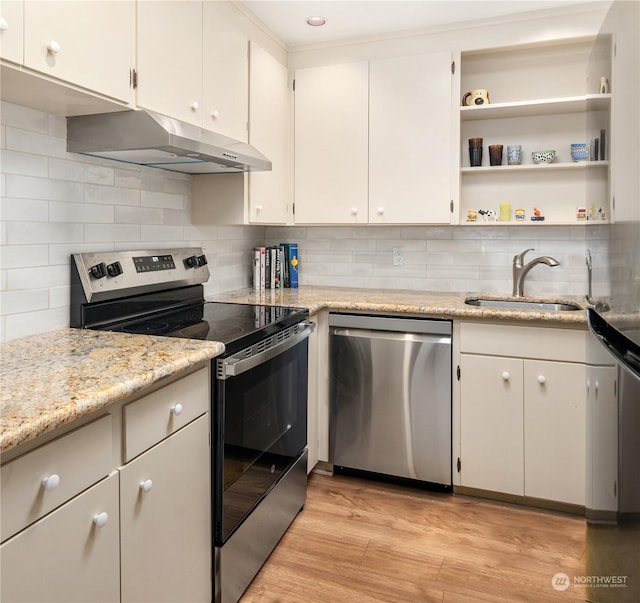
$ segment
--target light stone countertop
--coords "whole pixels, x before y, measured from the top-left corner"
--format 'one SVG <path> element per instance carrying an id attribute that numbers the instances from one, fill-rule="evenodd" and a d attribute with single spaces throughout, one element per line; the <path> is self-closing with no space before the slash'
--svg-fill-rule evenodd
<path id="1" fill-rule="evenodd" d="M 252 288 L 248 288 L 207 296 L 210 301 L 307 307 L 312 315 L 324 309 L 332 310 L 419 314 L 437 317 L 457 319 L 519 321 L 550 326 L 569 326 L 586 328 L 587 323 L 584 309 L 576 311 L 551 311 L 529 310 L 496 307 L 492 308 L 471 306 L 464 303 L 466 297 L 481 297 L 489 299 L 506 299 L 510 297 L 505 295 L 447 292 L 432 292 L 408 290 L 388 290 L 334 287 L 302 286 L 297 289 L 256 290 Z M 534 302 L 545 301 L 572 303 L 585 308 L 584 298 L 573 296 L 539 298 L 528 296 L 520 299 Z"/>
<path id="2" fill-rule="evenodd" d="M 75 329 L 64 329 L 0 344 L 0 452 L 4 452 L 45 433 L 129 396 L 172 374 L 206 362 L 224 352 L 224 345 L 219 342 L 204 341 Z"/>

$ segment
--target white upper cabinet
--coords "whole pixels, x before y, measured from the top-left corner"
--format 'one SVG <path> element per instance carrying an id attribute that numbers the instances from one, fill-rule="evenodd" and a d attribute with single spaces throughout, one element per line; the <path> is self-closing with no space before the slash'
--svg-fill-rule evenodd
<path id="1" fill-rule="evenodd" d="M 318 223 L 341 224 L 366 223 L 368 219 L 368 90 L 369 68 L 368 61 L 301 69 L 295 72 L 295 223 Z"/>
<path id="2" fill-rule="evenodd" d="M 137 26 L 138 40 L 137 69 L 138 75 L 137 102 L 139 106 L 197 125 L 202 125 L 203 103 L 202 69 L 203 63 L 203 41 L 202 34 L 203 6 L 201 1 L 158 1 L 142 0 L 137 3 Z"/>
<path id="3" fill-rule="evenodd" d="M 369 223 L 450 223 L 450 201 L 452 157 L 451 57 L 449 52 L 371 61 L 370 67 L 369 142 Z"/>
<path id="4" fill-rule="evenodd" d="M 130 84 L 130 74 L 134 65 L 135 49 L 135 5 L 133 0 L 111 1 L 84 0 L 46 1 L 30 0 L 24 3 L 24 65 L 31 69 L 121 101 L 130 102 L 133 97 L 133 90 Z M 6 5 L 12 13 L 18 13 L 12 2 L 2 2 L 2 11 Z M 8 28 L 2 35 L 11 32 L 13 28 L 7 19 Z M 12 46 L 16 57 L 17 47 Z"/>
<path id="5" fill-rule="evenodd" d="M 272 170 L 268 172 L 253 172 L 249 174 L 249 223 L 286 223 L 289 215 L 288 209 L 291 203 L 289 136 L 289 102 L 288 71 L 286 67 L 253 42 L 250 46 L 250 135 L 249 142 L 272 162 Z"/>
<path id="6" fill-rule="evenodd" d="M 206 0 L 203 5 L 203 92 L 202 127 L 209 129 L 243 142 L 247 142 L 248 98 L 248 39 L 229 20 L 224 11 L 224 3 Z"/>
<path id="7" fill-rule="evenodd" d="M 23 0 L 2 0 L 0 7 L 0 57 L 5 60 L 20 64 L 23 62 L 23 27 L 24 5 Z"/>

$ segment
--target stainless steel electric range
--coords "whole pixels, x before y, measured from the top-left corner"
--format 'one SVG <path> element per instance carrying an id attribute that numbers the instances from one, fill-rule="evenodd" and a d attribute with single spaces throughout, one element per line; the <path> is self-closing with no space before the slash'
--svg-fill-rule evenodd
<path id="1" fill-rule="evenodd" d="M 210 276 L 207 260 L 200 247 L 146 251 L 83 253 L 71 256 L 71 327 L 224 342 L 226 352 L 212 361 L 211 403 L 212 533 L 214 568 L 214 602 L 237 601 L 304 504 L 306 495 L 306 471 L 308 338 L 313 326 L 307 320 L 309 310 L 300 308 L 205 302 L 202 285 Z"/>

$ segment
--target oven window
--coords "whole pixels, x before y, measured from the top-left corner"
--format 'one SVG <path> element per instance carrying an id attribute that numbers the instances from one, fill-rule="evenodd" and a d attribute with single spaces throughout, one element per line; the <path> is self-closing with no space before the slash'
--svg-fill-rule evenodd
<path id="1" fill-rule="evenodd" d="M 217 457 L 214 461 L 214 499 L 216 522 L 216 539 L 221 545 L 265 495 L 300 454 L 306 445 L 307 430 L 307 375 L 308 341 L 304 340 L 289 350 L 244 373 L 217 383 L 215 407 L 215 417 L 224 430 L 216 429 L 219 440 L 216 447 Z"/>

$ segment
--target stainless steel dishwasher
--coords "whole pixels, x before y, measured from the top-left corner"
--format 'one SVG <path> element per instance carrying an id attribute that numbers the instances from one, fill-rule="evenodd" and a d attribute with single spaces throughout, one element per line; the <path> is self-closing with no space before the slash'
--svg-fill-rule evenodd
<path id="1" fill-rule="evenodd" d="M 451 471 L 451 321 L 446 320 L 336 313 L 330 315 L 330 448 L 329 461 L 339 470 L 346 468 L 449 486 L 452 482 Z"/>

